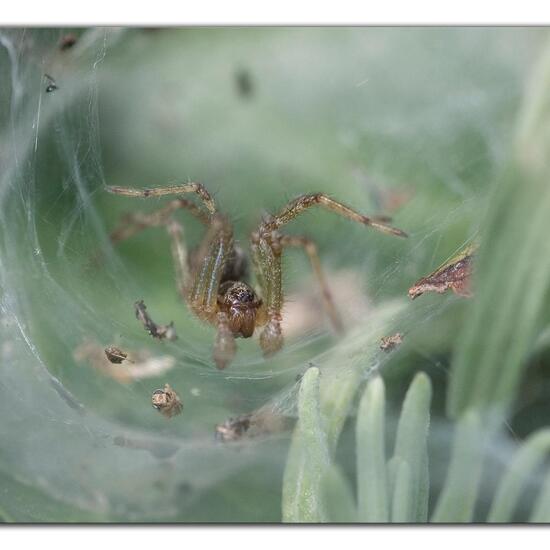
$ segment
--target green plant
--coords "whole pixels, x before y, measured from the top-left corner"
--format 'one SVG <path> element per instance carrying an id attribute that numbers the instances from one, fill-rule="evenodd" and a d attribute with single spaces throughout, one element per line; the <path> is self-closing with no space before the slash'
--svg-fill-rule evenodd
<path id="1" fill-rule="evenodd" d="M 476 516 L 475 511 L 483 475 L 483 465 L 489 443 L 500 433 L 519 390 L 521 376 L 538 336 L 544 331 L 550 282 L 550 185 L 550 141 L 548 131 L 548 110 L 550 103 L 550 42 L 545 50 L 530 82 L 518 119 L 515 143 L 507 169 L 496 181 L 487 201 L 487 219 L 481 230 L 482 243 L 474 281 L 476 298 L 469 304 L 462 330 L 456 343 L 447 399 L 447 413 L 454 422 L 454 436 L 447 478 L 428 514 L 429 474 L 426 440 L 428 428 L 431 385 L 425 374 L 417 374 L 409 389 L 400 416 L 393 456 L 387 462 L 385 448 L 385 390 L 382 378 L 377 376 L 368 383 L 359 407 L 356 432 L 357 448 L 357 505 L 353 504 L 352 491 L 341 472 L 325 449 L 327 436 L 323 429 L 323 399 L 317 389 L 319 374 L 316 370 L 304 377 L 300 403 L 300 421 L 294 435 L 293 446 L 308 448 L 307 462 L 315 465 L 315 475 L 309 479 L 307 471 L 302 474 L 309 482 L 305 489 L 292 476 L 296 458 L 291 451 L 287 468 L 289 495 L 283 503 L 283 516 L 286 521 L 426 522 L 469 522 L 474 521 L 513 522 L 515 508 L 525 484 L 534 476 L 550 450 L 550 430 L 545 428 L 532 433 L 517 449 L 496 490 L 486 517 Z M 548 487 L 549 469 L 544 483 L 527 521 L 550 522 Z M 312 436 L 318 444 L 304 442 Z"/>
<path id="2" fill-rule="evenodd" d="M 478 413 L 471 411 L 464 413 L 456 423 L 450 462 L 444 486 L 428 520 L 429 474 L 427 448 L 431 386 L 429 378 L 423 373 L 417 374 L 408 391 L 402 408 L 392 457 L 387 461 L 385 449 L 385 392 L 383 379 L 377 375 L 368 383 L 361 400 L 356 427 L 357 449 L 357 467 L 356 502 L 352 489 L 336 463 L 329 458 L 326 447 L 326 434 L 323 430 L 320 412 L 319 370 L 313 367 L 304 376 L 300 393 L 300 426 L 296 429 L 305 435 L 308 452 L 307 459 L 311 468 L 294 487 L 294 494 L 288 499 L 294 502 L 294 509 L 284 511 L 286 520 L 298 522 L 319 521 L 346 522 L 435 522 L 456 523 L 472 521 L 481 483 L 484 455 L 482 442 L 488 437 Z M 550 451 L 550 430 L 544 429 L 532 435 L 518 447 L 496 490 L 486 521 L 508 523 L 514 519 L 514 510 L 528 478 L 544 460 Z M 550 470 L 531 511 L 529 521 L 550 522 L 549 482 Z M 290 471 L 293 466 L 291 461 L 287 467 Z"/>

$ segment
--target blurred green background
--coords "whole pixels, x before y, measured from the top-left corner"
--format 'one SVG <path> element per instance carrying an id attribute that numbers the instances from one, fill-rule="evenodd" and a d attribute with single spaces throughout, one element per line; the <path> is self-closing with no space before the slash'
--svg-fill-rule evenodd
<path id="1" fill-rule="evenodd" d="M 391 214 L 394 224 L 410 234 L 407 241 L 381 235 L 317 209 L 292 223 L 285 231 L 314 238 L 330 281 L 342 292 L 343 318 L 350 327 L 368 325 L 378 309 L 395 300 L 403 306 L 391 321 L 408 336 L 402 349 L 389 357 L 380 353 L 364 368 L 364 379 L 374 366 L 383 373 L 392 412 L 401 401 L 414 372 L 425 370 L 434 383 L 433 417 L 433 493 L 438 494 L 448 459 L 445 401 L 452 351 L 464 320 L 466 301 L 452 295 L 426 295 L 409 304 L 407 289 L 477 237 L 485 219 L 492 186 L 508 165 L 526 83 L 547 34 L 538 28 L 277 28 L 105 29 L 0 29 L 0 106 L 2 341 L 1 391 L 0 516 L 7 521 L 91 521 L 272 522 L 281 521 L 281 486 L 289 440 L 287 432 L 226 446 L 213 439 L 216 424 L 266 405 L 278 414 L 296 418 L 297 377 L 338 343 L 325 319 L 292 332 L 281 355 L 264 361 L 254 339 L 238 342 L 239 354 L 227 371 L 217 372 L 210 358 L 215 331 L 195 320 L 177 296 L 168 239 L 163 229 L 151 229 L 113 248 L 107 237 L 126 212 L 153 210 L 163 202 L 135 200 L 106 194 L 105 185 L 149 187 L 191 180 L 204 183 L 234 223 L 236 238 L 244 247 L 264 212 L 276 212 L 291 198 L 307 192 L 325 192 L 367 214 Z M 85 341 L 175 357 L 175 366 L 164 374 L 123 384 L 74 356 Z M 521 439 L 548 421 L 548 367 L 543 348 L 534 358 L 508 420 L 510 439 Z M 318 292 L 306 258 L 298 251 L 286 255 L 284 277 L 290 308 Z M 171 343 L 152 340 L 134 318 L 133 302 L 143 298 L 155 322 L 174 322 L 180 339 Z M 167 421 L 150 406 L 150 393 L 167 382 L 180 393 L 184 414 Z M 354 476 L 354 434 L 347 422 L 336 453 L 348 476 Z M 193 248 L 199 241 L 203 228 L 183 213 L 186 240 Z M 64 51 L 58 45 L 70 33 L 78 40 Z M 46 94 L 47 74 L 54 79 L 58 89 Z M 334 368 L 349 369 L 345 357 L 336 358 Z"/>

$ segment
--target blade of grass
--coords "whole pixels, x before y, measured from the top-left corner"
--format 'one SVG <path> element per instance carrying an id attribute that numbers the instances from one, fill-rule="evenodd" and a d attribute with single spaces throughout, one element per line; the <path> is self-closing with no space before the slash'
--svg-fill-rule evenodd
<path id="1" fill-rule="evenodd" d="M 388 504 L 388 488 L 384 440 L 385 436 L 385 389 L 383 381 L 380 377 L 376 377 L 368 383 L 360 403 L 356 428 L 357 450 L 358 504 L 358 517 L 361 522 L 385 522 L 389 521 Z"/>
<path id="2" fill-rule="evenodd" d="M 546 236 L 550 228 L 550 189 L 547 184 L 550 167 L 548 161 L 550 149 L 547 126 L 550 109 L 550 41 L 536 67 L 518 119 L 513 165 L 492 192 L 483 245 L 480 250 L 478 272 L 474 286 L 476 295 L 456 349 L 447 405 L 449 415 L 455 418 L 470 407 L 494 407 L 500 413 L 509 405 L 517 389 L 525 355 L 533 344 L 544 296 L 550 285 L 550 243 Z"/>
<path id="3" fill-rule="evenodd" d="M 538 497 L 533 507 L 529 522 L 536 523 L 550 523 L 550 471 L 546 476 L 545 480 L 542 486 Z"/>
<path id="4" fill-rule="evenodd" d="M 488 517 L 488 522 L 496 522 L 505 523 L 511 521 L 513 512 L 521 494 L 522 489 L 531 474 L 542 462 L 550 450 L 550 430 L 542 430 L 533 435 L 521 446 L 500 483 L 492 504 Z"/>
<path id="5" fill-rule="evenodd" d="M 320 387 L 321 411 L 325 440 L 329 456 L 333 456 L 340 433 L 351 406 L 352 400 L 365 373 L 366 368 L 378 350 L 378 343 L 381 337 L 389 332 L 388 327 L 405 303 L 400 301 L 387 304 L 376 311 L 376 315 L 369 319 L 368 324 L 359 326 L 337 345 L 320 363 L 322 374 L 319 380 Z M 282 515 L 284 521 L 302 521 L 298 496 L 300 480 L 309 476 L 306 472 L 309 467 L 306 454 L 303 449 L 302 432 L 298 423 L 293 434 L 283 481 Z M 318 493 L 309 500 L 321 500 Z M 317 517 L 322 517 L 322 509 L 319 508 Z M 314 490 L 318 490 L 319 486 L 313 485 Z"/>
<path id="6" fill-rule="evenodd" d="M 405 517 L 400 521 L 421 522 L 427 522 L 427 516 L 429 489 L 427 444 L 430 416 L 430 407 L 432 391 L 430 378 L 424 373 L 419 373 L 415 377 L 406 395 L 399 420 L 394 453 L 394 458 L 407 461 L 409 470 L 408 481 L 410 485 L 407 491 L 411 500 L 411 505 L 408 509 L 409 517 Z"/>
<path id="7" fill-rule="evenodd" d="M 335 523 L 351 523 L 357 521 L 357 510 L 351 488 L 349 484 L 338 467 L 334 465 L 328 468 L 322 481 L 322 493 L 328 521 Z"/>
<path id="8" fill-rule="evenodd" d="M 396 456 L 395 467 L 395 478 L 392 496 L 392 504 L 391 519 L 392 523 L 410 523 L 414 521 L 411 518 L 411 510 L 416 504 L 412 496 L 413 483 L 411 481 L 411 469 L 406 461 Z"/>
<path id="9" fill-rule="evenodd" d="M 319 391 L 319 368 L 312 367 L 306 371 L 302 379 L 298 400 L 298 409 L 299 417 L 297 427 L 293 435 L 283 482 L 283 522 L 320 522 L 326 519 L 323 509 L 319 489 L 321 480 L 329 463 L 329 457 L 325 433 L 320 412 Z"/>
<path id="10" fill-rule="evenodd" d="M 484 446 L 482 442 L 485 434 L 481 428 L 479 414 L 473 411 L 468 411 L 458 421 L 454 438 L 451 461 L 444 486 L 431 519 L 432 522 L 456 523 L 461 522 L 471 522 L 473 517 L 481 477 Z"/>

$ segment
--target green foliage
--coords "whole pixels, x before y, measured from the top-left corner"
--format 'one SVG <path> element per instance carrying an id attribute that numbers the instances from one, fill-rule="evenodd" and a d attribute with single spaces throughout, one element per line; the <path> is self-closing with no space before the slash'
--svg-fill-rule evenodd
<path id="1" fill-rule="evenodd" d="M 289 522 L 317 522 L 325 520 L 325 516 L 319 502 L 320 483 L 328 465 L 328 453 L 326 432 L 323 427 L 320 409 L 319 386 L 319 370 L 311 367 L 305 374 L 302 380 L 298 402 L 299 420 L 294 433 L 283 483 L 283 520 Z"/>
<path id="2" fill-rule="evenodd" d="M 379 310 L 367 326 L 360 326 L 340 344 L 334 348 L 319 367 L 312 367 L 307 370 L 302 379 L 298 401 L 299 419 L 293 434 L 287 460 L 283 483 L 282 500 L 282 516 L 284 522 L 316 522 L 326 520 L 326 508 L 323 503 L 322 494 L 324 490 L 322 480 L 334 454 L 342 428 L 363 373 L 362 366 L 364 359 L 374 355 L 375 348 L 372 344 L 379 341 L 381 337 L 386 332 L 390 321 L 402 308 L 401 304 L 389 304 L 384 308 Z M 346 364 L 341 364 L 341 357 L 346 357 Z M 383 437 L 383 430 L 378 429 L 378 435 Z"/>
<path id="3" fill-rule="evenodd" d="M 550 186 L 550 138 L 548 122 L 550 99 L 550 42 L 535 70 L 520 112 L 513 151 L 507 167 L 498 177 L 489 196 L 486 219 L 481 228 L 482 241 L 474 279 L 475 299 L 469 304 L 461 333 L 457 339 L 446 405 L 448 414 L 454 421 L 454 435 L 446 478 L 429 517 L 432 522 L 457 523 L 479 520 L 477 509 L 489 447 L 498 439 L 502 425 L 518 393 L 526 362 L 547 318 L 547 298 L 550 287 Z M 431 388 L 429 378 L 419 373 L 412 383 L 404 402 L 398 425 L 394 456 L 385 464 L 385 441 L 386 437 L 384 384 L 380 377 L 369 381 L 360 403 L 357 421 L 357 510 L 348 516 L 363 522 L 427 522 L 430 485 L 427 445 Z M 516 508 L 524 490 L 546 460 L 550 447 L 550 435 L 546 428 L 531 434 L 518 448 L 501 476 L 486 518 L 488 522 L 514 522 Z M 348 511 L 351 491 L 342 475 L 331 467 L 326 475 L 324 499 L 332 521 L 342 521 L 337 502 Z M 529 521 L 541 522 L 550 520 L 550 471 L 531 510 Z"/>
<path id="4" fill-rule="evenodd" d="M 483 448 L 482 443 L 485 435 L 482 429 L 479 415 L 474 412 L 467 412 L 456 425 L 456 431 L 453 443 L 452 457 L 445 484 L 432 517 L 433 522 L 468 522 L 472 521 L 482 470 Z"/>
<path id="5" fill-rule="evenodd" d="M 537 67 L 520 112 L 516 144 L 509 169 L 496 183 L 491 195 L 478 268 L 479 274 L 475 281 L 476 295 L 457 342 L 448 399 L 448 413 L 455 418 L 468 408 L 491 409 L 498 414 L 506 410 L 516 395 L 525 361 L 541 328 L 541 317 L 550 283 L 550 240 L 547 236 L 550 230 L 550 188 L 547 183 L 550 176 L 548 121 L 548 104 L 550 100 L 550 44 Z"/>
<path id="6" fill-rule="evenodd" d="M 356 435 L 357 443 L 357 464 L 358 480 L 357 484 L 358 496 L 358 520 L 365 522 L 385 522 L 389 519 L 388 506 L 388 485 L 384 442 L 385 434 L 385 389 L 381 378 L 377 377 L 369 383 L 360 404 L 359 409 Z"/>
<path id="7" fill-rule="evenodd" d="M 396 451 L 388 463 L 385 459 L 385 392 L 383 379 L 378 376 L 368 382 L 360 403 L 357 421 L 357 505 L 354 504 L 353 492 L 341 471 L 334 463 L 328 465 L 326 449 L 318 443 L 325 440 L 326 433 L 319 433 L 314 442 L 310 440 L 311 452 L 308 456 L 312 468 L 301 472 L 302 483 L 285 488 L 292 496 L 287 501 L 298 511 L 282 510 L 289 521 L 316 522 L 322 521 L 376 523 L 386 522 L 409 523 L 427 521 L 429 477 L 426 457 L 431 389 L 430 380 L 422 373 L 418 373 L 411 384 L 400 416 L 396 442 Z M 480 414 L 469 410 L 457 422 L 446 480 L 429 520 L 436 523 L 467 523 L 473 520 L 481 483 L 486 446 L 493 435 L 491 431 L 481 425 Z M 500 479 L 487 518 L 488 522 L 508 522 L 514 519 L 513 512 L 525 483 L 550 452 L 550 432 L 542 430 L 533 435 L 517 449 L 515 456 Z M 317 389 L 318 370 L 310 368 L 302 383 L 300 406 L 300 420 L 295 432 L 295 445 L 308 436 L 301 431 L 313 418 L 312 427 L 317 433 L 321 427 L 318 416 L 319 400 Z M 546 481 L 531 512 L 530 521 L 537 522 L 549 521 L 549 471 Z M 292 473 L 291 468 L 294 463 L 290 461 L 286 471 Z"/>

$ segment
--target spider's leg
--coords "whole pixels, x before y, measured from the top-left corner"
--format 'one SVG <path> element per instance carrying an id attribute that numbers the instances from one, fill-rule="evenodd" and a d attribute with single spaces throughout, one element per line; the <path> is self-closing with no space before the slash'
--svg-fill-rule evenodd
<path id="1" fill-rule="evenodd" d="M 189 303 L 194 312 L 200 317 L 212 322 L 216 321 L 218 291 L 226 262 L 233 249 L 232 229 L 227 219 L 216 213 L 212 218 L 209 228 L 195 256 L 192 275 L 193 281 L 188 296 Z"/>
<path id="2" fill-rule="evenodd" d="M 171 251 L 176 274 L 176 285 L 181 296 L 185 299 L 187 295 L 190 278 L 188 258 L 187 248 L 183 238 L 183 228 L 181 224 L 173 219 L 166 224 L 166 228 L 171 238 Z"/>
<path id="3" fill-rule="evenodd" d="M 236 349 L 235 338 L 230 328 L 228 315 L 224 312 L 218 312 L 216 321 L 217 327 L 217 334 L 214 349 L 214 360 L 218 369 L 224 369 L 231 361 L 235 355 Z"/>
<path id="4" fill-rule="evenodd" d="M 283 299 L 282 290 L 282 277 L 281 256 L 282 248 L 279 235 L 275 232 L 268 236 L 263 236 L 258 233 L 253 233 L 251 246 L 253 262 L 263 299 L 263 308 L 266 319 L 265 327 L 260 336 L 260 344 L 265 356 L 269 356 L 280 350 L 283 344 L 283 337 L 281 328 Z"/>
<path id="5" fill-rule="evenodd" d="M 335 305 L 322 269 L 315 243 L 307 237 L 297 236 L 282 236 L 280 241 L 282 246 L 302 247 L 308 256 L 313 270 L 321 288 L 322 292 L 323 303 L 327 313 L 336 332 L 343 333 L 343 326 L 341 318 Z"/>
<path id="6" fill-rule="evenodd" d="M 385 233 L 403 237 L 407 236 L 404 232 L 385 223 L 381 217 L 368 217 L 361 214 L 349 207 L 321 193 L 316 194 L 304 195 L 289 202 L 283 210 L 278 215 L 271 217 L 260 225 L 260 233 L 268 233 L 278 229 L 282 226 L 290 221 L 309 208 L 317 205 L 332 211 L 342 216 Z"/>
<path id="7" fill-rule="evenodd" d="M 203 223 L 208 223 L 208 215 L 193 203 L 184 199 L 178 199 L 171 202 L 164 207 L 148 214 L 138 213 L 127 215 L 119 226 L 110 235 L 111 242 L 115 244 L 127 239 L 148 228 L 165 226 L 171 239 L 171 248 L 176 274 L 176 281 L 178 290 L 184 299 L 188 293 L 186 292 L 190 279 L 187 257 L 187 250 L 183 238 L 183 226 L 171 217 L 176 210 L 184 208 L 188 210 Z"/>
<path id="8" fill-rule="evenodd" d="M 205 224 L 209 224 L 209 215 L 192 202 L 185 199 L 176 199 L 159 209 L 147 214 L 141 213 L 132 213 L 124 217 L 118 227 L 110 233 L 110 242 L 117 243 L 133 236 L 139 232 L 150 227 L 156 227 L 165 225 L 175 211 L 179 209 L 186 209 L 201 222 Z"/>
<path id="9" fill-rule="evenodd" d="M 116 194 L 133 197 L 139 197 L 144 198 L 171 195 L 195 194 L 200 198 L 210 214 L 214 214 L 217 212 L 213 198 L 203 185 L 199 183 L 189 182 L 189 183 L 171 186 L 140 189 L 115 186 L 107 186 L 107 191 Z"/>

